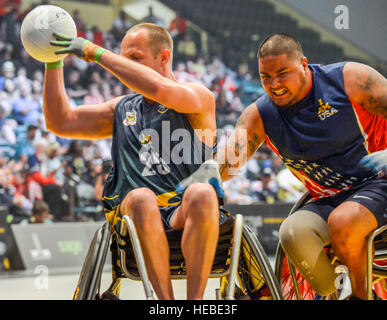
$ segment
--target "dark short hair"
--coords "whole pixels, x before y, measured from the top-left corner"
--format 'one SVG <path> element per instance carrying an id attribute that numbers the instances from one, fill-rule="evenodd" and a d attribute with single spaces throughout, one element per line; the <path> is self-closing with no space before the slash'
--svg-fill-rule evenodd
<path id="1" fill-rule="evenodd" d="M 303 57 L 303 52 L 302 47 L 299 41 L 294 37 L 288 34 L 284 33 L 277 33 L 271 35 L 264 39 L 260 45 L 258 52 L 258 58 L 263 58 L 270 55 L 277 55 L 286 54 L 289 58 L 296 57 Z"/>
<path id="2" fill-rule="evenodd" d="M 38 128 L 38 126 L 31 124 L 29 126 L 28 124 L 27 131 L 33 130 L 37 130 Z"/>
<path id="3" fill-rule="evenodd" d="M 37 201 L 33 203 L 32 213 L 35 215 L 39 215 L 45 212 L 49 212 L 49 207 L 46 202 L 42 201 Z"/>

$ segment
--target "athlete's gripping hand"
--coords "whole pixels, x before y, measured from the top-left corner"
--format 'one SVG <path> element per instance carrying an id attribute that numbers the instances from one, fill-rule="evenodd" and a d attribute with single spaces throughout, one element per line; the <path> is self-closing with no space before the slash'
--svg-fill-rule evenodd
<path id="1" fill-rule="evenodd" d="M 384 169 L 384 173 L 387 174 L 387 148 L 386 150 L 378 151 L 370 154 L 362 158 L 360 162 L 361 165 L 368 169 L 373 169 L 378 172 Z"/>
<path id="2" fill-rule="evenodd" d="M 214 160 L 211 159 L 206 161 L 192 174 L 188 177 L 181 181 L 176 187 L 176 191 L 179 193 L 183 193 L 188 187 L 190 185 L 194 183 L 207 183 L 212 185 L 217 193 L 220 204 L 223 204 L 224 192 L 220 175 L 219 171 L 219 167 L 218 163 Z"/>
<path id="3" fill-rule="evenodd" d="M 83 38 L 82 37 L 72 38 L 62 34 L 53 33 L 54 37 L 58 40 L 49 42 L 53 46 L 65 48 L 54 52 L 57 54 L 72 54 L 88 62 L 99 62 L 101 55 L 107 50 L 97 45 L 96 45 L 90 41 Z"/>

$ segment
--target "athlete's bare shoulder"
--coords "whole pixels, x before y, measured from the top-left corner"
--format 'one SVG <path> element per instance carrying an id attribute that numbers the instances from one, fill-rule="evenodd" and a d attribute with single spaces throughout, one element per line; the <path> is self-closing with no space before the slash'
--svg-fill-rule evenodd
<path id="1" fill-rule="evenodd" d="M 381 74 L 371 67 L 364 64 L 353 62 L 347 62 L 343 69 L 344 86 L 347 94 L 350 99 L 363 107 L 373 114 L 377 114 L 387 118 L 387 80 Z"/>
<path id="2" fill-rule="evenodd" d="M 211 110 L 215 111 L 215 98 L 212 92 L 206 87 L 202 84 L 201 83 L 190 82 L 188 83 L 182 84 L 189 88 L 195 92 L 203 105 L 204 105 L 204 109 L 203 112 L 207 112 Z"/>

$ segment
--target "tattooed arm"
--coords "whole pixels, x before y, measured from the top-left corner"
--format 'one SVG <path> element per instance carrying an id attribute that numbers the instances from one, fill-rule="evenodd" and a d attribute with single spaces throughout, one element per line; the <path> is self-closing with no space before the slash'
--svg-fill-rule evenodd
<path id="1" fill-rule="evenodd" d="M 220 148 L 213 158 L 204 162 L 195 172 L 188 177 L 177 184 L 176 189 L 178 193 L 183 193 L 188 186 L 194 183 L 208 183 L 214 186 L 219 198 L 223 198 L 224 194 L 222 182 L 237 174 L 238 170 L 247 163 L 248 159 L 252 156 L 263 142 L 265 138 L 263 123 L 255 103 L 247 107 L 237 121 L 236 128 L 224 147 Z"/>
<path id="2" fill-rule="evenodd" d="M 226 143 L 225 147 L 221 148 L 213 158 L 219 163 L 219 170 L 223 181 L 227 180 L 238 173 L 236 172 L 244 166 L 252 155 L 256 152 L 259 147 L 264 142 L 265 136 L 264 128 L 261 117 L 255 103 L 253 103 L 246 108 L 237 121 L 235 130 Z"/>
<path id="3" fill-rule="evenodd" d="M 350 99 L 363 107 L 372 114 L 377 114 L 387 119 L 387 80 L 382 75 L 372 68 L 364 64 L 349 62 L 344 67 L 343 71 L 345 91 Z"/>

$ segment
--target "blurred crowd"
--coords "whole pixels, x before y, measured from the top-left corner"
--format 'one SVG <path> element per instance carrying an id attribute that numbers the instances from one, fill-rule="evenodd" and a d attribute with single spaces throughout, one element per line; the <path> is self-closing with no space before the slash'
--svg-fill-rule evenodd
<path id="1" fill-rule="evenodd" d="M 44 65 L 30 57 L 21 45 L 19 34 L 21 21 L 29 10 L 20 13 L 18 1 L 9 1 L 13 5 L 4 6 L 5 1 L 0 3 L 0 186 L 0 206 L 9 207 L 8 223 L 93 220 L 104 219 L 103 210 L 100 202 L 104 180 L 111 167 L 111 139 L 89 141 L 75 140 L 58 137 L 47 131 L 42 110 L 42 89 L 44 77 Z M 219 145 L 232 131 L 237 119 L 247 104 L 257 99 L 263 88 L 254 85 L 253 77 L 242 61 L 238 70 L 230 70 L 218 56 L 210 58 L 201 53 L 199 44 L 194 42 L 185 19 L 177 13 L 168 28 L 175 41 L 174 70 L 177 82 L 201 82 L 209 88 L 216 97 L 217 121 L 219 132 Z M 226 201 L 237 203 L 295 201 L 303 191 L 302 186 L 294 180 L 282 163 L 267 147 L 263 146 L 236 177 L 225 183 Z M 65 84 L 71 107 L 75 108 L 81 104 L 96 104 L 124 94 L 132 93 L 130 89 L 123 86 L 113 75 L 97 65 L 70 56 L 65 59 Z M 107 32 L 99 30 L 96 26 L 88 27 L 75 10 L 72 14 L 77 26 L 78 34 L 116 53 L 120 53 L 120 42 L 127 29 L 136 21 L 131 21 L 123 11 L 114 19 L 111 30 Z M 162 20 L 154 15 L 150 6 L 149 13 L 142 21 L 152 22 L 165 26 Z"/>

